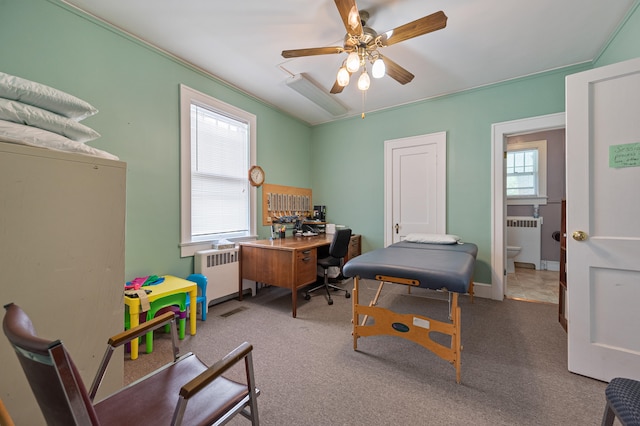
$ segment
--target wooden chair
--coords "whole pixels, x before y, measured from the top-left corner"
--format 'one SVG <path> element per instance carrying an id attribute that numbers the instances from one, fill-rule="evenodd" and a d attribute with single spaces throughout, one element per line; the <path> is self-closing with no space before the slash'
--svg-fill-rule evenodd
<path id="1" fill-rule="evenodd" d="M 253 425 L 259 425 L 257 402 L 258 391 L 255 386 L 252 357 L 252 345 L 245 342 L 209 368 L 192 353 L 178 356 L 175 316 L 171 311 L 110 338 L 106 351 L 95 378 L 88 392 L 71 357 L 60 340 L 46 340 L 37 336 L 33 324 L 25 312 L 18 306 L 12 303 L 5 306 L 6 311 L 3 322 L 4 333 L 14 348 L 43 414 L 48 424 L 81 425 L 119 425 L 123 424 L 150 425 L 170 424 L 175 425 L 222 425 L 238 414 L 250 419 Z M 94 399 L 115 348 L 167 324 L 171 324 L 174 360 L 163 367 L 96 403 Z M 246 383 L 230 380 L 221 375 L 243 360 Z"/>

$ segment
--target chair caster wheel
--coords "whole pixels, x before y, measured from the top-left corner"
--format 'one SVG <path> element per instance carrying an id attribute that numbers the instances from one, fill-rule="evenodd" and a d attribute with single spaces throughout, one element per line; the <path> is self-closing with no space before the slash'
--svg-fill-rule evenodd
<path id="1" fill-rule="evenodd" d="M 309 294 L 305 294 L 304 297 L 305 300 L 310 300 L 311 296 Z"/>
<path id="2" fill-rule="evenodd" d="M 348 292 L 346 292 L 345 296 L 347 299 L 351 297 L 351 294 Z"/>
<path id="3" fill-rule="evenodd" d="M 328 302 L 329 305 L 332 305 L 333 304 L 333 300 L 331 299 L 329 299 Z"/>

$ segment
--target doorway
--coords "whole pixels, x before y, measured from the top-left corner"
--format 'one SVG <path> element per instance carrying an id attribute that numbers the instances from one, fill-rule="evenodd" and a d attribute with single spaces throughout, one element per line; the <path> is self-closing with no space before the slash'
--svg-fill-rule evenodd
<path id="1" fill-rule="evenodd" d="M 492 263 L 492 290 L 491 297 L 495 300 L 504 300 L 507 283 L 506 264 L 506 229 L 505 224 L 507 211 L 505 189 L 505 157 L 507 138 L 511 136 L 526 135 L 538 132 L 564 128 L 566 123 L 565 112 L 493 124 L 492 129 L 492 251 L 491 255 Z"/>
<path id="2" fill-rule="evenodd" d="M 560 259 L 560 234 L 562 218 L 562 201 L 565 197 L 565 130 L 561 128 L 519 135 L 507 135 L 507 149 L 537 149 L 539 157 L 536 162 L 540 176 L 536 185 L 540 198 L 527 198 L 507 199 L 506 215 L 507 223 L 507 245 L 519 246 L 520 250 L 515 259 L 515 271 L 507 266 L 505 297 L 522 300 L 552 303 L 558 304 Z"/>

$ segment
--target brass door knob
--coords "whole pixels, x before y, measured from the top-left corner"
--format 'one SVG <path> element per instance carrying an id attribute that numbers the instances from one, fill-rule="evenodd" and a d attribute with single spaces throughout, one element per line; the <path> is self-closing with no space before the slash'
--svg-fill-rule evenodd
<path id="1" fill-rule="evenodd" d="M 574 231 L 572 234 L 572 238 L 577 241 L 584 241 L 588 238 L 587 234 L 583 231 Z"/>

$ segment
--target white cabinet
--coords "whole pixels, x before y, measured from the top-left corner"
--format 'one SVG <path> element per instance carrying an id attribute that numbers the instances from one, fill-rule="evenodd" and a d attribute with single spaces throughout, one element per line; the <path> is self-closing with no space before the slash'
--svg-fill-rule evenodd
<path id="1" fill-rule="evenodd" d="M 15 303 L 21 306 L 32 319 L 37 333 L 43 337 L 62 340 L 72 355 L 86 386 L 90 385 L 106 346 L 106 338 L 123 330 L 123 286 L 124 280 L 126 163 L 5 143 L 0 143 L 0 304 Z M 43 418 L 13 351 L 3 333 L 0 337 L 0 352 L 1 366 L 0 395 L 16 424 L 44 424 Z M 97 400 L 120 387 L 123 381 L 123 355 L 120 350 L 113 358 Z"/>

